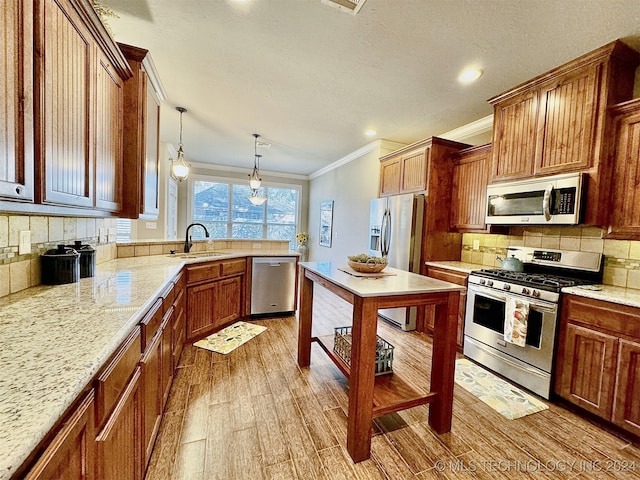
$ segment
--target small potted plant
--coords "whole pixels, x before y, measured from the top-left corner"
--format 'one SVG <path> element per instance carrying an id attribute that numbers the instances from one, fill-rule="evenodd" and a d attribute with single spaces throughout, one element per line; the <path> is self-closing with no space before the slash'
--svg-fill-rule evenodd
<path id="1" fill-rule="evenodd" d="M 300 261 L 307 261 L 308 257 L 308 250 L 307 243 L 309 239 L 309 236 L 307 232 L 299 232 L 295 234 L 297 245 L 296 251 L 300 254 Z"/>

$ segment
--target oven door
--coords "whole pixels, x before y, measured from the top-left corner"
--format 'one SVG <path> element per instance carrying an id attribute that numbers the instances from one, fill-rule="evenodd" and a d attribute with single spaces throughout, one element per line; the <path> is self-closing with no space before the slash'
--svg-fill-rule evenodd
<path id="1" fill-rule="evenodd" d="M 523 296 L 471 284 L 468 289 L 465 324 L 465 335 L 496 349 L 504 353 L 550 373 L 552 369 L 555 342 L 557 318 L 557 304 L 538 300 Z M 504 341 L 505 310 L 507 297 L 515 297 L 529 302 L 529 311 L 527 327 L 526 345 L 523 347 Z"/>

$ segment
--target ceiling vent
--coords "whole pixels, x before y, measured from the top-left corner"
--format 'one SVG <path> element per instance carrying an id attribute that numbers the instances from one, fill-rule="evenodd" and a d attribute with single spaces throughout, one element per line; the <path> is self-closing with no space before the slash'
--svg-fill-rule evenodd
<path id="1" fill-rule="evenodd" d="M 349 13 L 353 15 L 357 14 L 366 0 L 320 0 L 324 4 L 330 5 L 339 9 L 344 12 Z"/>

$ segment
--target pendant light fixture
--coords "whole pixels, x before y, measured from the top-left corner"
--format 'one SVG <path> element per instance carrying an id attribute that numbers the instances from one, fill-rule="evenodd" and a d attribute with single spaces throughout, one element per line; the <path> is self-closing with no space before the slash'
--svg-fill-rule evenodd
<path id="1" fill-rule="evenodd" d="M 259 195 L 259 189 L 261 185 L 261 179 L 259 175 L 259 162 L 261 155 L 257 154 L 257 147 L 258 139 L 260 135 L 254 133 L 254 165 L 253 169 L 252 174 L 249 175 L 249 184 L 251 191 L 251 193 L 248 198 L 251 203 L 255 206 L 260 206 L 266 201 L 266 197 Z"/>
<path id="2" fill-rule="evenodd" d="M 180 125 L 179 148 L 177 154 L 177 160 L 170 159 L 171 163 L 171 174 L 177 181 L 181 182 L 187 178 L 190 170 L 191 165 L 187 163 L 184 158 L 183 146 L 182 139 L 182 114 L 188 111 L 182 107 L 176 107 L 176 109 L 180 114 Z"/>

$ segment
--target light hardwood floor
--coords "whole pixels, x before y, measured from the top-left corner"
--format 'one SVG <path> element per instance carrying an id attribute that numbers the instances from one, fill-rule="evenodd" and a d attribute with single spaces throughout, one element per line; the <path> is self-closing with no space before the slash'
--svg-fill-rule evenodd
<path id="1" fill-rule="evenodd" d="M 296 317 L 250 320 L 269 329 L 228 355 L 221 355 L 191 346 L 185 347 L 145 480 L 192 479 L 211 480 L 296 479 L 302 480 L 375 479 L 429 479 L 436 478 L 475 479 L 557 478 L 562 479 L 640 479 L 640 450 L 561 407 L 551 404 L 548 410 L 516 420 L 507 420 L 456 384 L 452 432 L 442 435 L 435 434 L 428 425 L 428 405 L 377 418 L 373 423 L 371 459 L 357 464 L 352 462 L 345 449 L 348 382 L 318 346 L 314 344 L 310 368 L 300 369 L 296 363 Z M 428 377 L 431 340 L 428 335 L 402 332 L 380 321 L 377 333 L 395 346 L 394 368 L 415 367 L 414 375 Z M 316 285 L 314 305 L 314 335 L 331 334 L 334 326 L 350 324 L 351 306 Z"/>

